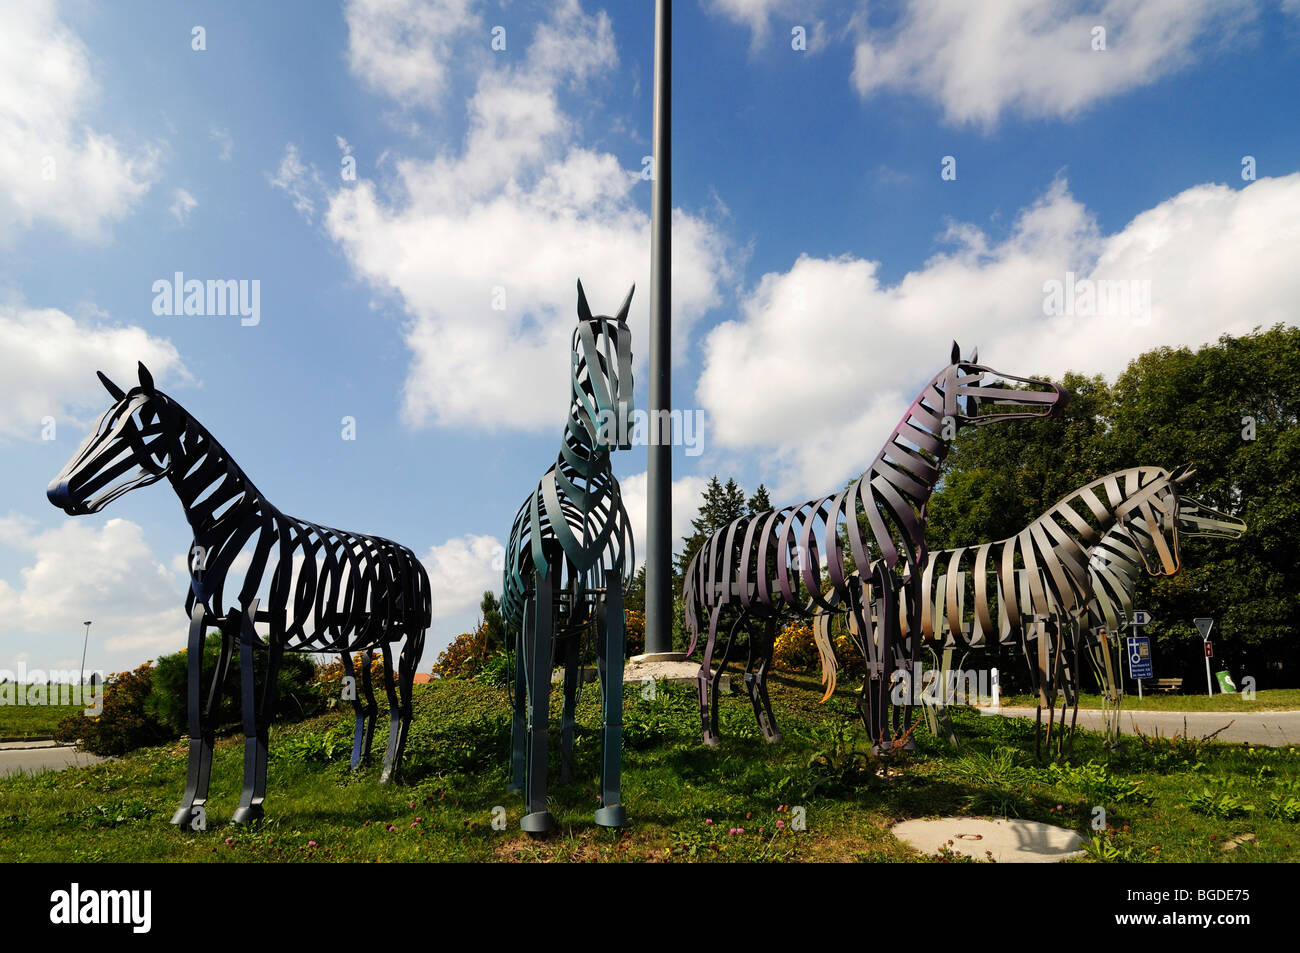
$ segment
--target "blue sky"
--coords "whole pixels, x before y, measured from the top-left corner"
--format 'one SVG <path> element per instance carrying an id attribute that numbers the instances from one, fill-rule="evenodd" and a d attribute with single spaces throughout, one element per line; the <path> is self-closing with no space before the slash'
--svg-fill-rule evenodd
<path id="1" fill-rule="evenodd" d="M 84 619 L 94 619 L 89 665 L 115 671 L 183 646 L 186 524 L 167 486 L 133 492 L 96 516 L 66 518 L 43 493 L 107 401 L 96 368 L 128 385 L 136 360 L 218 437 L 272 501 L 295 516 L 400 540 L 422 556 L 435 584 L 435 621 L 424 663 L 474 621 L 479 592 L 500 585 L 494 559 L 519 504 L 559 449 L 576 278 L 582 277 L 594 310 L 612 313 L 633 281 L 638 406 L 644 406 L 650 184 L 638 175 L 650 150 L 652 3 L 361 0 L 345 3 L 134 3 L 130 17 L 97 2 L 21 3 L 0 46 L 0 668 L 76 666 Z M 700 455 L 675 450 L 675 525 L 681 535 L 711 472 L 769 485 L 778 504 L 828 491 L 865 466 L 918 387 L 946 358 L 953 337 L 1008 373 L 1117 373 L 1136 353 L 1158 344 L 1193 345 L 1276 321 L 1294 323 L 1300 283 L 1300 129 L 1293 103 L 1300 74 L 1300 3 L 1290 0 L 1104 2 L 874 3 L 797 0 L 678 0 L 674 35 L 675 406 L 706 415 Z M 179 271 L 189 278 L 259 281 L 261 318 L 155 315 L 153 284 Z M 1045 315 L 1043 288 L 1066 276 L 1147 283 L 1149 307 L 1124 314 Z M 644 522 L 644 447 L 614 458 L 635 528 Z M 343 417 L 355 418 L 356 440 L 342 439 Z M 505 50 L 492 50 L 493 27 L 504 27 Z M 940 176 L 945 155 L 955 159 L 956 178 Z"/>

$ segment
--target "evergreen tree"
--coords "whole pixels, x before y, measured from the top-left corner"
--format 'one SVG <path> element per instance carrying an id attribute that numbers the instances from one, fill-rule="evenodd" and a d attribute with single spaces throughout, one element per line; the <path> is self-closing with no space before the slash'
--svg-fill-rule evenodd
<path id="1" fill-rule="evenodd" d="M 746 513 L 744 491 L 734 479 L 729 479 L 724 486 L 714 474 L 702 494 L 702 503 L 698 514 L 692 521 L 692 535 L 684 539 L 685 545 L 676 562 L 676 574 L 684 575 L 695 555 L 713 533 Z"/>
<path id="2" fill-rule="evenodd" d="M 749 499 L 747 505 L 749 515 L 756 515 L 770 511 L 772 507 L 769 494 L 764 484 L 760 483 L 759 487 Z"/>
<path id="3" fill-rule="evenodd" d="M 499 601 L 492 590 L 488 590 L 483 592 L 480 608 L 483 620 L 487 630 L 486 641 L 487 655 L 505 649 L 504 621 L 501 614 Z"/>

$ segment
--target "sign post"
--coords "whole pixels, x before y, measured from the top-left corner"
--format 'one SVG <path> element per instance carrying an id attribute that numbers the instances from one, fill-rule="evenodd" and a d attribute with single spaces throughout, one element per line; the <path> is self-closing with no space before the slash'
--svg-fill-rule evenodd
<path id="1" fill-rule="evenodd" d="M 1137 636 L 1138 627 L 1150 624 L 1153 620 L 1149 610 L 1134 610 L 1129 623 L 1132 627 L 1132 634 L 1128 640 L 1128 652 L 1130 676 L 1137 682 L 1139 699 L 1143 699 L 1143 690 L 1142 679 L 1153 677 L 1149 638 Z M 1139 641 L 1141 656 L 1137 655 Z"/>
<path id="2" fill-rule="evenodd" d="M 1142 687 L 1142 679 L 1153 677 L 1152 661 L 1149 637 L 1135 635 L 1128 638 L 1128 649 L 1127 653 L 1129 665 L 1130 676 L 1137 682 L 1139 699 L 1143 698 Z"/>
<path id="3" fill-rule="evenodd" d="M 1207 694 L 1213 695 L 1213 684 L 1211 676 L 1210 660 L 1213 654 L 1213 650 L 1209 635 L 1214 622 L 1213 618 L 1199 617 L 1193 620 L 1204 642 L 1204 647 L 1207 683 Z"/>

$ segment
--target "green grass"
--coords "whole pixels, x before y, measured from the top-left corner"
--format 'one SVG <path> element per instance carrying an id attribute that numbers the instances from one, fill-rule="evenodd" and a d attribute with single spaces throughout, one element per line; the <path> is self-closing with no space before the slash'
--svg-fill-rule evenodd
<path id="1" fill-rule="evenodd" d="M 1149 861 L 1300 860 L 1300 824 L 1287 813 L 1300 807 L 1300 756 L 1293 750 L 1162 739 L 1127 739 L 1119 752 L 1106 752 L 1095 734 L 1079 732 L 1071 765 L 1036 764 L 1031 722 L 954 712 L 962 748 L 954 753 L 918 728 L 918 751 L 885 765 L 870 760 L 847 692 L 820 706 L 814 680 L 782 677 L 773 685 L 773 702 L 785 741 L 771 746 L 761 740 L 747 698 L 722 698 L 722 747 L 709 750 L 700 745 L 693 687 L 670 686 L 648 701 L 632 686 L 625 696 L 624 800 L 631 824 L 619 832 L 594 826 L 599 750 L 598 691 L 588 685 L 579 707 L 576 781 L 550 790 L 558 831 L 539 839 L 518 832 L 521 798 L 505 794 L 510 719 L 502 690 L 449 680 L 418 688 L 406 779 L 399 785 L 379 786 L 376 767 L 354 776 L 347 769 L 351 717 L 342 712 L 273 731 L 266 820 L 247 829 L 228 825 L 240 785 L 241 741 L 227 738 L 217 746 L 207 832 L 176 831 L 167 823 L 184 787 L 185 748 L 179 743 L 141 751 L 118 761 L 41 776 L 0 778 L 0 861 L 233 861 L 590 860 L 613 861 L 921 861 L 888 831 L 900 819 L 953 814 L 1005 814 L 1061 824 L 1084 833 L 1095 859 Z M 1094 807 L 1104 807 L 1108 828 L 1092 842 Z M 495 831 L 491 819 L 497 805 L 508 813 L 508 828 Z M 1221 845 L 1247 832 L 1256 836 L 1225 853 Z M 808 829 L 792 831 L 793 810 L 800 807 Z M 376 756 L 385 741 L 381 720 Z"/>
<path id="2" fill-rule="evenodd" d="M 1254 700 L 1248 700 L 1237 694 L 1147 694 L 1140 701 L 1136 694 L 1125 694 L 1122 707 L 1127 710 L 1238 712 L 1300 710 L 1300 689 L 1257 690 Z M 1000 703 L 1007 707 L 1035 707 L 1038 701 L 1034 695 L 1001 696 Z M 1080 695 L 1079 708 L 1084 709 L 1099 709 L 1103 706 L 1101 695 Z"/>
<path id="3" fill-rule="evenodd" d="M 69 715 L 84 711 L 85 705 L 18 705 L 0 704 L 0 738 L 43 736 L 50 736 L 58 722 Z"/>

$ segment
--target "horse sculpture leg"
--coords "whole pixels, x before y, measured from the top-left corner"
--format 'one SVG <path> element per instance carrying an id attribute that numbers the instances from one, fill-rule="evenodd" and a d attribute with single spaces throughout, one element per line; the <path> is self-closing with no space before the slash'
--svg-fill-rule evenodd
<path id="1" fill-rule="evenodd" d="M 528 751 L 526 797 L 528 812 L 521 820 L 521 829 L 530 833 L 545 833 L 553 828 L 554 823 L 546 805 L 549 701 L 553 634 L 552 588 L 550 579 L 537 579 L 533 601 L 533 638 L 525 642 L 530 686 L 530 716 L 528 726 Z M 559 572 L 558 567 L 553 567 L 552 572 Z"/>
<path id="2" fill-rule="evenodd" d="M 400 742 L 401 726 L 401 707 L 396 689 L 392 662 L 391 647 L 389 643 L 382 643 L 381 650 L 384 678 L 384 687 L 390 710 L 390 718 L 389 735 L 381 770 L 380 783 L 385 784 L 395 780 L 397 746 Z"/>
<path id="3" fill-rule="evenodd" d="M 625 620 L 622 593 L 622 570 L 618 567 L 607 569 L 605 575 L 605 598 L 598 608 L 598 645 L 604 649 L 599 659 L 601 669 L 603 725 L 601 805 L 595 813 L 595 824 L 607 827 L 620 827 L 626 823 L 626 812 L 621 802 L 621 743 L 624 658 L 626 651 Z"/>
<path id="4" fill-rule="evenodd" d="M 511 781 L 506 791 L 516 793 L 524 790 L 527 766 L 527 704 L 528 700 L 524 645 L 531 643 L 531 613 L 525 610 L 522 621 L 523 631 L 516 636 L 515 657 L 515 676 L 513 700 Z"/>
<path id="5" fill-rule="evenodd" d="M 228 625 L 222 624 L 222 650 L 212 678 L 206 705 L 202 701 L 201 672 L 206 623 L 206 610 L 202 603 L 196 603 L 192 612 L 187 652 L 188 684 L 187 710 L 189 738 L 189 756 L 186 785 L 181 804 L 171 819 L 172 824 L 178 826 L 188 825 L 194 830 L 206 829 L 206 803 L 209 786 L 214 737 L 213 720 L 233 650 L 234 634 Z"/>
<path id="6" fill-rule="evenodd" d="M 372 748 L 378 710 L 377 702 L 374 695 L 372 671 L 374 658 L 373 649 L 367 648 L 362 654 L 362 666 L 361 689 L 365 700 L 361 711 L 365 721 L 358 720 L 357 728 L 360 733 L 360 758 L 358 763 L 362 766 L 368 766 L 372 759 Z"/>
<path id="7" fill-rule="evenodd" d="M 392 778 L 398 781 L 402 768 L 407 738 L 413 715 L 413 687 L 416 668 L 422 655 L 425 635 L 421 630 L 418 634 L 409 634 L 400 656 L 398 668 L 398 686 L 401 702 L 401 716 L 398 733 L 398 741 L 395 749 Z"/>
<path id="8" fill-rule="evenodd" d="M 561 755 L 560 784 L 569 784 L 573 779 L 573 749 L 575 726 L 575 711 L 578 680 L 580 640 L 578 634 L 574 633 L 565 638 L 563 643 L 564 657 L 563 698 L 563 708 L 561 724 Z"/>
<path id="9" fill-rule="evenodd" d="M 718 605 L 713 608 L 710 614 L 708 632 L 703 659 L 697 677 L 697 685 L 698 699 L 704 744 L 713 748 L 719 745 L 719 740 L 710 718 L 710 707 L 711 701 L 709 688 L 712 677 L 712 656 L 716 641 L 717 627 L 722 606 Z M 711 700 L 716 703 L 716 699 Z"/>
<path id="10" fill-rule="evenodd" d="M 745 617 L 742 611 L 730 628 L 727 642 L 717 668 L 712 674 L 709 693 L 709 727 L 714 738 L 719 737 L 719 696 L 722 676 L 730 659 L 735 642 L 737 632 Z"/>
<path id="11" fill-rule="evenodd" d="M 273 632 L 268 638 L 267 664 L 261 699 L 256 696 L 254 653 L 257 643 L 254 621 L 258 600 L 254 601 L 243 613 L 240 638 L 241 678 L 241 708 L 245 741 L 243 786 L 239 805 L 231 819 L 236 823 L 249 823 L 264 816 L 264 807 L 269 723 L 273 715 L 275 691 L 282 645 Z"/>
<path id="12" fill-rule="evenodd" d="M 758 648 L 758 663 L 754 673 L 753 696 L 759 715 L 759 723 L 765 738 L 770 743 L 777 743 L 782 740 L 782 736 L 776 725 L 774 713 L 771 705 L 766 682 L 773 654 L 776 635 L 775 630 L 775 619 L 770 618 L 765 621 Z"/>
<path id="13" fill-rule="evenodd" d="M 361 762 L 364 732 L 365 712 L 360 696 L 358 684 L 351 652 L 344 647 L 340 657 L 346 685 L 348 689 L 347 697 L 350 701 L 354 710 L 355 719 L 354 738 L 350 765 L 353 770 L 357 769 Z"/>

